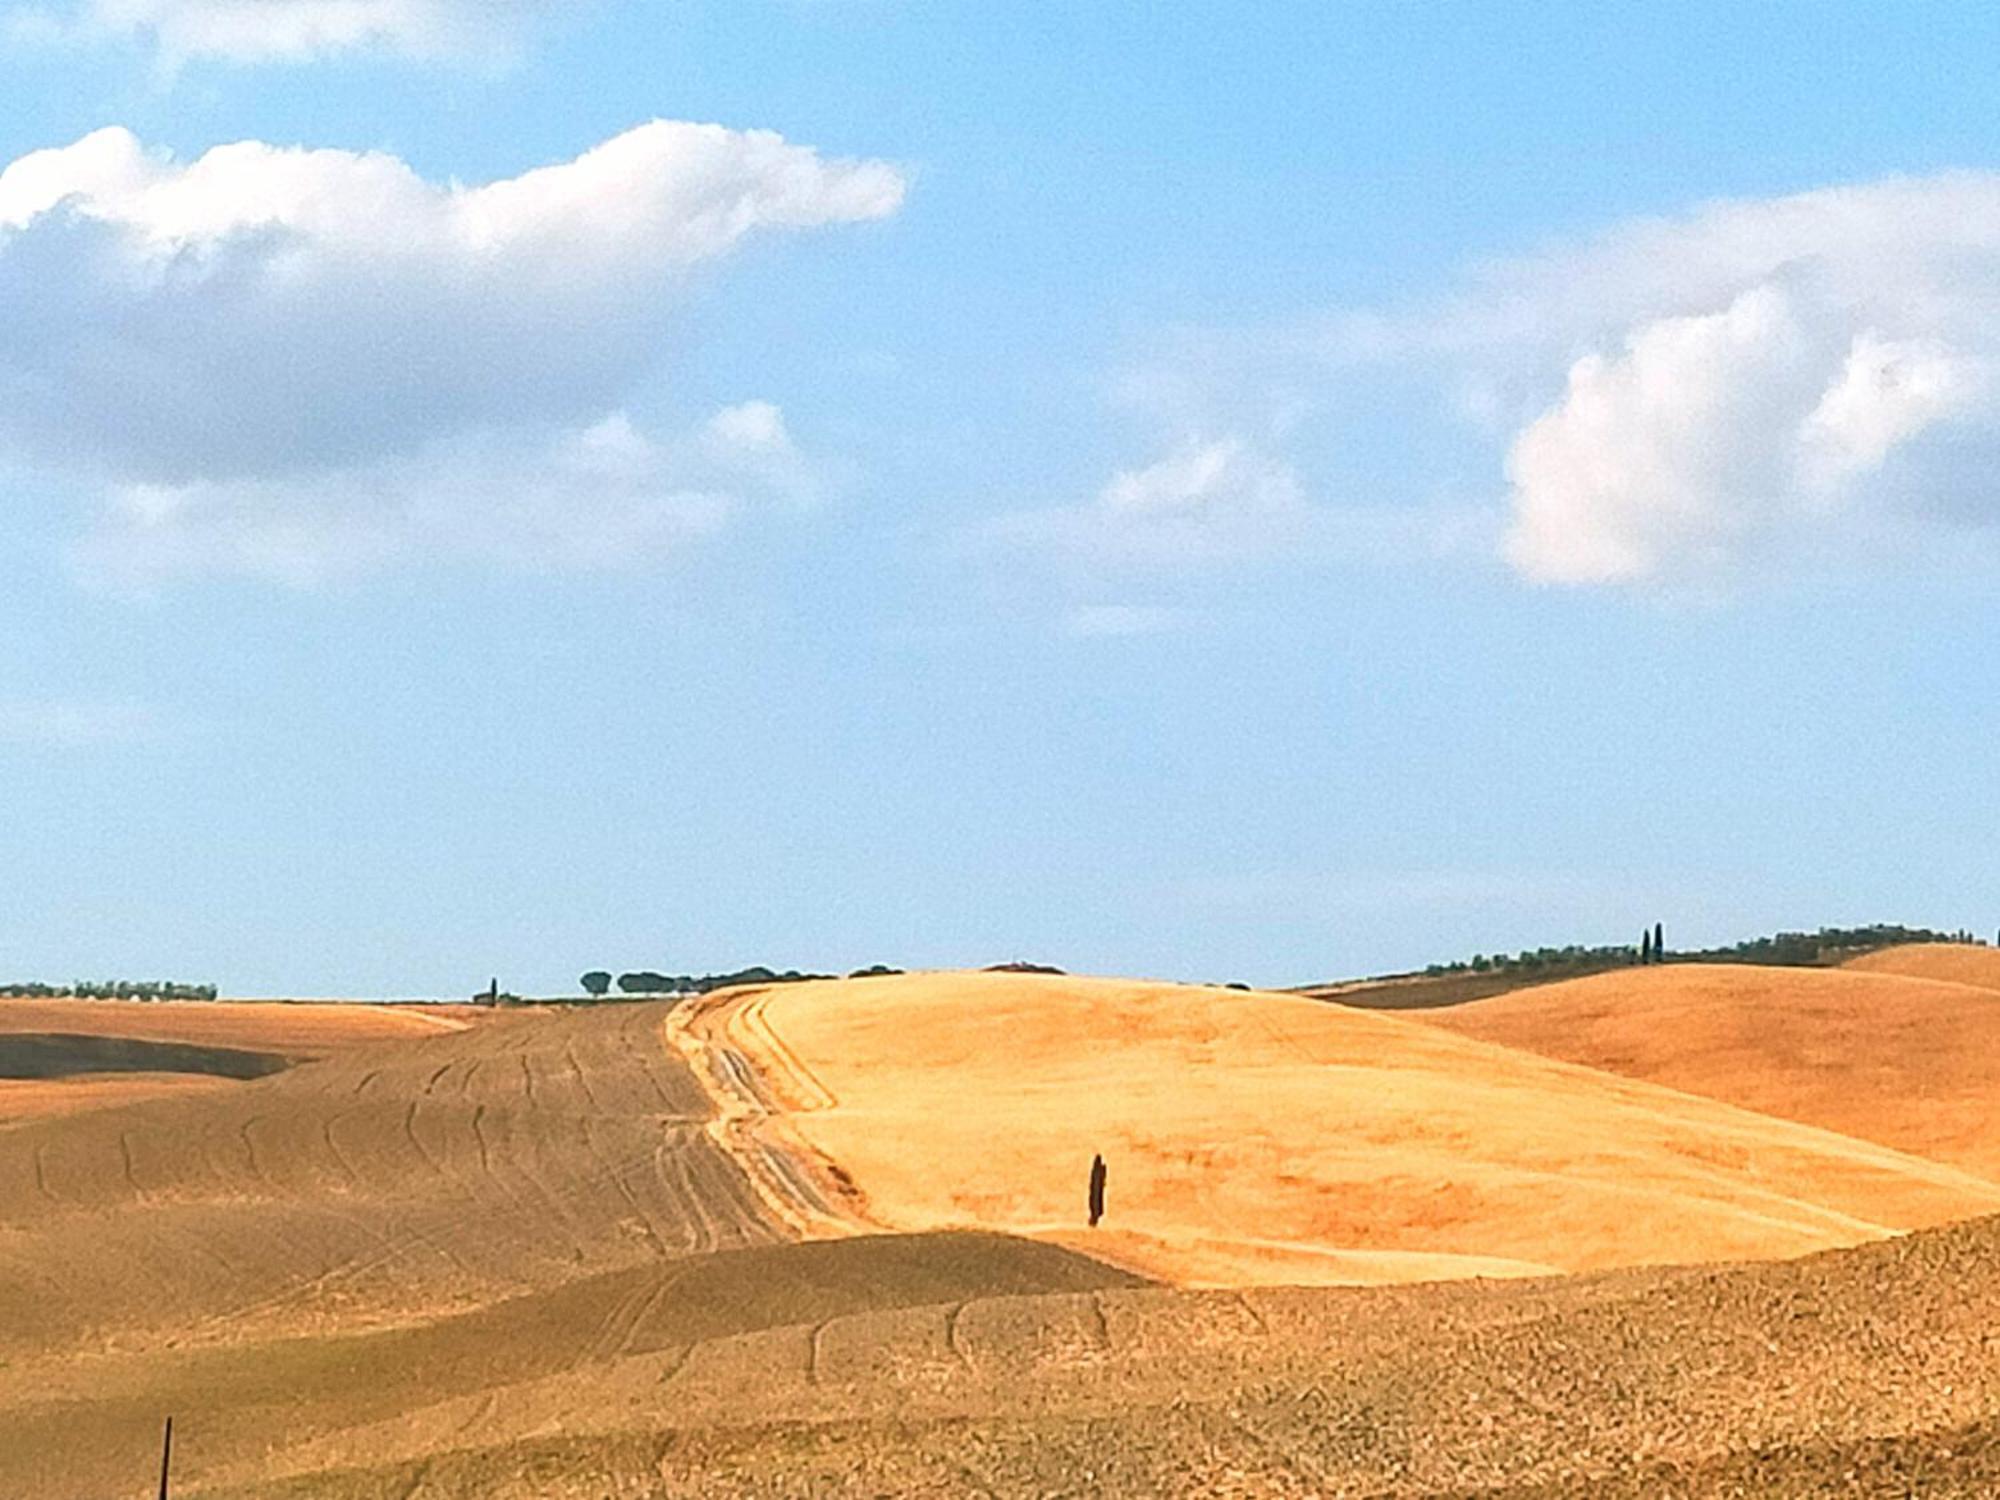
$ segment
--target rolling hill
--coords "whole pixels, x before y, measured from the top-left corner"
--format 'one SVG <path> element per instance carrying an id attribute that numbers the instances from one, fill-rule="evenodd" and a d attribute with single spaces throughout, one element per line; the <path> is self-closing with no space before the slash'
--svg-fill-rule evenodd
<path id="1" fill-rule="evenodd" d="M 1966 984 L 1906 976 L 1866 962 L 1840 969 L 1769 968 L 1729 965 L 1673 965 L 1625 970 L 1420 1014 L 1420 1022 L 1459 1036 L 1492 1042 L 1874 1141 L 2000 1181 L 2000 996 Z"/>
<path id="2" fill-rule="evenodd" d="M 0 1127 L 0 1495 L 150 1497 L 161 1418 L 176 1415 L 181 1500 L 549 1500 L 726 1495 L 1486 1496 L 1988 1491 L 2000 1465 L 2000 1363 L 1989 1318 L 2000 1292 L 2000 1217 L 1921 1229 L 2000 1210 L 2000 1185 L 1890 1146 L 1406 1019 L 1292 997 L 1046 975 L 934 974 L 738 991 L 696 1002 L 514 1011 L 320 1044 L 282 1072 Z M 1834 971 L 1855 1005 L 1884 986 L 1987 1000 L 1961 985 Z M 1111 1162 L 1110 1220 L 1082 1227 L 1084 1168 L 1100 1149 Z M 1807 1072 L 1869 1037 L 1859 1024 L 1809 1044 Z M 217 1047 L 154 1018 L 152 1041 Z"/>
<path id="3" fill-rule="evenodd" d="M 1851 959 L 1844 967 L 1857 971 L 1953 982 L 2000 991 L 2000 950 L 1977 944 L 1903 944 Z"/>

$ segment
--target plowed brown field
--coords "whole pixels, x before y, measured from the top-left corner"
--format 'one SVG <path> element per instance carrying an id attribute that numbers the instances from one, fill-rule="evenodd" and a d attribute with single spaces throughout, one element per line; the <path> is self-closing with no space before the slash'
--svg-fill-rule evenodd
<path id="1" fill-rule="evenodd" d="M 448 1017 L 437 1008 L 320 1002 L 134 1002 L 0 998 L 0 1033 L 70 1033 L 225 1046 L 310 1058 L 375 1041 L 403 1039 L 462 1028 L 493 1013 L 465 1006 L 460 1016 Z"/>
<path id="2" fill-rule="evenodd" d="M 631 1006 L 606 1013 L 507 1014 L 460 1032 L 427 1027 L 402 1039 L 349 1049 L 264 1080 L 0 1129 L 0 1360 L 58 1344 L 72 1352 L 227 1339 L 420 1318 L 666 1257 L 775 1239 L 740 1172 L 704 1135 L 705 1097 L 661 1043 L 662 1006 Z"/>
<path id="3" fill-rule="evenodd" d="M 2000 1301 L 2000 1225 L 1986 1221 L 1786 1263 L 1534 1281 L 1355 1289 L 1123 1290 L 970 1299 L 755 1331 L 510 1388 L 463 1440 L 398 1461 L 361 1462 L 285 1483 L 224 1482 L 218 1500 L 601 1500 L 605 1497 L 1103 1496 L 1112 1500 L 1529 1495 L 1664 1497 L 1990 1495 L 1999 1466 L 2000 1374 L 1990 1316 Z M 385 1452 L 416 1434 L 383 1426 L 367 1436 Z M 494 1429 L 511 1419 L 535 1435 L 502 1442 Z M 789 1260 L 825 1245 L 775 1252 Z"/>

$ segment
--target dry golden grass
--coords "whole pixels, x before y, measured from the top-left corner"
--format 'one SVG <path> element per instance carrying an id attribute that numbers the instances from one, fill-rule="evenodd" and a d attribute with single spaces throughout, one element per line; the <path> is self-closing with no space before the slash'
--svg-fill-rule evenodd
<path id="1" fill-rule="evenodd" d="M 2000 1208 L 2000 1185 L 1870 1143 L 1744 1112 L 1713 1101 L 1484 1044 L 1409 1020 L 1295 997 L 1117 981 L 1005 974 L 930 974 L 777 987 L 724 1001 L 720 1025 L 783 1103 L 772 1139 L 789 1134 L 852 1179 L 869 1222 L 906 1231 L 975 1226 L 1057 1241 L 1182 1284 L 1360 1283 L 1794 1255 Z M 1095 1232 L 1082 1227 L 1087 1167 L 1095 1151 L 1110 1163 L 1109 1220 Z"/>
<path id="2" fill-rule="evenodd" d="M 1638 968 L 1532 989 L 1414 1017 L 1440 1029 L 1651 1082 L 1897 1148 L 2000 1180 L 2000 995 L 1984 989 L 1857 966 L 1834 970 L 1691 964 Z"/>
<path id="3" fill-rule="evenodd" d="M 1980 945 L 1940 944 L 1911 944 L 1880 950 L 1849 961 L 1845 967 L 1851 970 L 1967 984 L 1991 990 L 2000 990 L 2000 951 Z"/>

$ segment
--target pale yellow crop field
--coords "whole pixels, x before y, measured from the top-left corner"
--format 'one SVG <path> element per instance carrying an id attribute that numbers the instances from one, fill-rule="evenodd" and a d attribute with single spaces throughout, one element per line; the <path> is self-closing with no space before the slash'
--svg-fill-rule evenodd
<path id="1" fill-rule="evenodd" d="M 1700 1097 L 1476 1041 L 1403 1018 L 1288 996 L 1122 981 L 1011 974 L 947 973 L 781 986 L 737 998 L 724 1025 L 784 1108 L 775 1124 L 855 1184 L 867 1221 L 900 1231 L 974 1225 L 1061 1242 L 1157 1277 L 1186 1284 L 1364 1283 L 1793 1255 L 2000 1209 L 2000 1187 L 1945 1165 Z M 1109 1163 L 1109 1217 L 1097 1231 L 1083 1226 L 1088 1163 L 1098 1151 Z"/>

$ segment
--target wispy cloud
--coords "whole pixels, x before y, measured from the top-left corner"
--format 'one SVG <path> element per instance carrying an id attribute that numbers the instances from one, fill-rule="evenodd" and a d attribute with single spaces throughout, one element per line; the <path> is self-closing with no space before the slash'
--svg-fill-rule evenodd
<path id="1" fill-rule="evenodd" d="M 752 401 L 721 410 L 688 432 L 663 434 L 643 430 L 621 411 L 585 427 L 521 435 L 484 433 L 438 443 L 416 453 L 306 475 L 115 487 L 91 530 L 72 548 L 72 563 L 81 581 L 119 591 L 145 591 L 176 579 L 234 573 L 303 588 L 350 577 L 413 558 L 462 561 L 532 572 L 629 572 L 654 566 L 754 511 L 783 515 L 813 501 L 820 489 L 818 474 L 793 444 L 777 407 Z"/>
<path id="2" fill-rule="evenodd" d="M 1187 611 L 1157 606 L 1126 604 L 1091 604 L 1074 607 L 1063 619 L 1066 634 L 1085 639 L 1130 638 L 1162 634 L 1182 628 L 1188 618 Z"/>
<path id="3" fill-rule="evenodd" d="M 1291 462 L 1240 435 L 1186 440 L 1152 462 L 1116 473 L 1092 498 L 1077 504 L 1011 513 L 986 524 L 981 537 L 990 547 L 1038 557 L 1065 574 L 1078 589 L 1095 589 L 1108 579 L 1202 579 L 1260 565 L 1399 564 L 1461 550 L 1476 519 L 1451 508 L 1315 503 Z"/>
<path id="4" fill-rule="evenodd" d="M 143 705 L 128 701 L 63 698 L 49 699 L 0 699 L 0 744 L 51 749 L 80 749 L 158 739 L 166 730 L 161 715 Z"/>
<path id="5" fill-rule="evenodd" d="M 553 0 L 76 0 L 71 6 L 24 6 L 12 16 L 16 34 L 49 42 L 137 41 L 154 50 L 168 68 L 201 57 L 237 63 L 299 63 L 344 53 L 372 51 L 428 60 L 496 58 L 512 51 L 531 22 L 558 9 Z"/>

